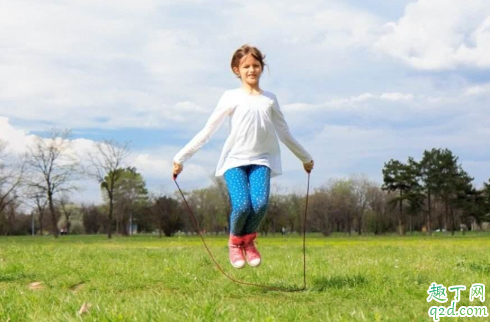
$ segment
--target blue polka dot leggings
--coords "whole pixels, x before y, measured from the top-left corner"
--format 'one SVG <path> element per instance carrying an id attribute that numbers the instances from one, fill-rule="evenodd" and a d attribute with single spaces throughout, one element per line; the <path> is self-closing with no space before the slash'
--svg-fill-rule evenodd
<path id="1" fill-rule="evenodd" d="M 231 234 L 239 236 L 256 232 L 259 225 L 267 210 L 268 206 L 270 187 L 270 169 L 266 166 L 253 164 L 234 168 L 227 170 L 224 175 L 228 189 L 231 202 L 230 229 Z"/>

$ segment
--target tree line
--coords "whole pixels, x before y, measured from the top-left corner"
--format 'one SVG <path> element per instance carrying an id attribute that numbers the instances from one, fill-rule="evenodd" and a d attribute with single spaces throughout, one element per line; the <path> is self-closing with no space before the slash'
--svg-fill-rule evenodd
<path id="1" fill-rule="evenodd" d="M 97 143 L 93 153 L 80 157 L 73 151 L 69 131 L 53 131 L 48 139 L 37 138 L 23 157 L 14 157 L 6 153 L 6 143 L 0 140 L 0 235 L 34 234 L 50 234 L 56 237 L 60 234 L 106 234 L 110 239 L 114 233 L 126 236 L 132 235 L 136 226 L 138 232 L 156 233 L 160 236 L 173 236 L 176 232 L 193 233 L 196 229 L 178 192 L 171 195 L 148 193 L 143 175 L 126 163 L 130 152 L 128 145 L 108 140 Z M 382 170 L 383 184 L 378 184 L 362 174 L 354 174 L 347 178 L 332 179 L 310 193 L 306 228 L 307 232 L 319 232 L 326 236 L 335 233 L 356 234 L 383 234 L 396 232 L 400 234 L 417 231 L 431 233 L 435 230 L 454 233 L 458 230 L 474 229 L 490 219 L 490 179 L 480 189 L 472 185 L 473 178 L 458 163 L 458 159 L 449 149 L 433 149 L 424 152 L 419 162 L 410 156 L 405 163 L 393 159 L 385 163 Z M 229 227 L 228 218 L 231 211 L 226 185 L 222 178 L 213 178 L 210 187 L 184 192 L 201 231 L 213 234 L 227 234 Z M 305 195 L 288 192 L 280 186 L 273 185 L 267 214 L 259 227 L 261 234 L 289 233 L 300 232 L 305 209 Z M 99 205 L 72 202 L 72 197 L 80 190 L 74 183 L 81 179 L 91 179 L 97 181 L 104 203 Z M 28 214 L 23 209 L 32 209 Z"/>
<path id="2" fill-rule="evenodd" d="M 418 163 L 411 157 L 404 163 L 393 159 L 386 163 L 383 169 L 383 177 L 384 183 L 382 189 L 397 194 L 389 203 L 398 207 L 397 229 L 400 234 L 404 234 L 407 228 L 407 219 L 409 224 L 409 229 L 426 231 L 430 234 L 434 228 L 444 231 L 450 230 L 454 235 L 455 230 L 466 229 L 473 224 L 478 224 L 490 220 L 490 180 L 479 189 L 472 184 L 473 179 L 462 167 L 458 162 L 458 158 L 449 149 L 434 149 L 424 151 L 421 159 Z"/>

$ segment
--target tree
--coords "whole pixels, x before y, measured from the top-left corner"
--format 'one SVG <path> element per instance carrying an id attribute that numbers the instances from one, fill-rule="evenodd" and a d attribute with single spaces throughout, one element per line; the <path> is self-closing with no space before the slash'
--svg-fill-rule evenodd
<path id="1" fill-rule="evenodd" d="M 226 183 L 223 177 L 212 176 L 211 179 L 213 183 L 216 190 L 217 196 L 218 197 L 216 202 L 218 202 L 220 206 L 219 207 L 220 211 L 219 213 L 220 217 L 216 220 L 225 226 L 226 233 L 229 231 L 230 223 L 229 221 L 231 212 L 231 202 Z"/>
<path id="2" fill-rule="evenodd" d="M 417 216 L 422 210 L 424 203 L 425 196 L 424 195 L 421 191 L 420 185 L 415 188 L 411 189 L 407 196 L 408 207 L 407 211 L 409 215 L 410 221 L 409 225 L 410 227 L 410 233 L 413 234 L 413 218 Z"/>
<path id="3" fill-rule="evenodd" d="M 414 211 L 416 209 L 415 204 L 420 202 L 420 186 L 418 182 L 418 178 L 420 175 L 420 165 L 409 156 L 407 164 L 400 162 L 401 161 L 391 159 L 387 164 L 386 162 L 382 171 L 384 183 L 382 189 L 390 192 L 394 192 L 398 191 L 398 196 L 390 200 L 391 205 L 399 204 L 398 231 L 400 235 L 404 235 L 405 231 L 403 215 L 403 203 L 407 202 L 412 205 L 410 210 Z"/>
<path id="4" fill-rule="evenodd" d="M 330 199 L 330 207 L 329 208 L 333 218 L 342 226 L 342 230 L 346 232 L 351 235 L 353 227 L 353 219 L 356 212 L 356 197 L 353 191 L 352 182 L 349 180 L 341 179 L 339 180 L 335 180 L 331 186 L 329 191 Z M 337 231 L 341 231 L 340 230 L 338 225 Z"/>
<path id="5" fill-rule="evenodd" d="M 471 226 L 472 221 L 473 222 L 481 223 L 483 221 L 488 220 L 487 211 L 485 204 L 485 187 L 482 189 L 476 189 L 471 183 L 473 179 L 459 165 L 458 175 L 454 181 L 454 195 L 450 200 L 450 211 L 453 224 L 452 233 L 454 235 L 456 218 L 455 217 L 455 210 L 460 213 L 460 221 L 467 226 Z M 465 231 L 465 227 L 462 225 L 463 235 Z"/>
<path id="6" fill-rule="evenodd" d="M 65 194 L 66 195 L 62 195 L 59 201 L 59 208 L 63 214 L 65 218 L 64 217 L 65 225 L 65 229 L 66 233 L 70 232 L 71 222 L 71 218 L 72 216 L 75 212 L 75 205 L 70 202 L 69 197 Z"/>
<path id="7" fill-rule="evenodd" d="M 111 140 L 103 140 L 105 141 L 96 143 L 96 153 L 89 153 L 89 162 L 92 166 L 85 170 L 87 174 L 99 182 L 101 188 L 105 193 L 108 199 L 109 208 L 108 211 L 107 235 L 109 239 L 112 237 L 112 229 L 114 205 L 114 190 L 123 173 L 125 167 L 124 164 L 125 160 L 129 155 L 128 143 L 122 144 L 123 145 Z"/>
<path id="8" fill-rule="evenodd" d="M 103 216 L 103 211 L 98 207 L 94 205 L 82 205 L 81 207 L 82 219 L 84 228 L 86 233 L 90 234 L 94 234 L 99 233 L 102 229 L 104 219 Z"/>
<path id="9" fill-rule="evenodd" d="M 363 221 L 364 213 L 366 209 L 368 202 L 368 191 L 372 184 L 368 179 L 367 175 L 363 174 L 355 174 L 350 177 L 353 192 L 356 202 L 356 216 L 358 227 L 358 234 L 361 235 L 363 230 Z"/>
<path id="10" fill-rule="evenodd" d="M 184 192 L 185 196 L 187 193 L 187 201 L 189 206 L 194 214 L 194 218 L 197 224 L 197 227 L 195 227 L 194 219 L 186 220 L 186 226 L 187 230 L 192 231 L 199 229 L 203 234 L 206 230 L 206 226 L 210 220 L 210 213 L 215 212 L 216 210 L 215 204 L 209 202 L 208 197 L 210 196 L 206 192 L 206 188 L 193 190 L 189 193 Z M 181 208 L 185 209 L 184 201 L 181 201 Z"/>
<path id="11" fill-rule="evenodd" d="M 36 210 L 38 214 L 39 226 L 39 230 L 41 236 L 43 233 L 44 225 L 43 227 L 45 211 L 48 201 L 46 195 L 38 192 L 31 195 L 31 197 L 35 203 Z"/>
<path id="12" fill-rule="evenodd" d="M 424 155 L 420 164 L 421 173 L 421 177 L 427 195 L 428 205 L 428 225 L 430 229 L 430 221 L 432 213 L 432 204 L 436 205 L 440 203 L 444 210 L 440 212 L 439 219 L 439 223 L 443 230 L 447 232 L 449 225 L 449 218 L 451 218 L 451 226 L 452 234 L 454 234 L 456 220 L 454 208 L 457 207 L 461 209 L 467 208 L 464 204 L 466 199 L 463 195 L 467 194 L 471 189 L 471 182 L 473 179 L 463 170 L 461 165 L 458 165 L 458 157 L 453 155 L 451 151 L 447 149 L 433 149 L 430 151 L 424 151 Z"/>
<path id="13" fill-rule="evenodd" d="M 319 188 L 315 189 L 309 198 L 309 208 L 307 220 L 307 224 L 308 230 L 313 232 L 320 231 L 324 236 L 328 236 L 331 234 L 334 227 L 338 227 L 338 225 L 335 225 L 331 210 L 332 204 L 329 192 L 331 183 L 330 181 L 328 185 L 324 185 Z M 298 217 L 299 222 L 301 222 L 301 217 L 303 214 L 299 212 Z M 297 232 L 301 233 L 299 228 Z"/>
<path id="14" fill-rule="evenodd" d="M 399 203 L 398 231 L 401 236 L 404 234 L 403 211 L 403 202 L 407 197 L 407 193 L 409 190 L 409 184 L 407 181 L 407 172 L 409 171 L 409 167 L 401 162 L 400 161 L 391 159 L 387 164 L 386 162 L 382 171 L 383 175 L 384 184 L 382 189 L 390 192 L 394 192 L 398 191 L 399 196 L 391 200 L 393 204 Z"/>
<path id="15" fill-rule="evenodd" d="M 121 172 L 119 180 L 117 180 L 114 186 L 113 197 L 114 195 L 115 208 L 118 209 L 117 224 L 117 231 L 125 235 L 131 234 L 132 228 L 128 231 L 128 222 L 132 226 L 135 213 L 136 209 L 143 207 L 148 201 L 148 193 L 145 182 L 141 174 L 137 172 L 136 167 L 127 167 Z M 106 183 L 109 179 L 110 173 L 106 178 Z M 106 192 L 107 190 L 102 191 Z"/>
<path id="16" fill-rule="evenodd" d="M 490 180 L 489 178 L 488 183 L 484 183 L 483 194 L 484 198 L 485 210 L 486 214 L 490 214 Z"/>
<path id="17" fill-rule="evenodd" d="M 274 235 L 279 229 L 277 224 L 284 219 L 287 208 L 285 201 L 285 196 L 281 193 L 284 188 L 278 184 L 274 184 L 271 188 L 271 191 L 269 199 L 268 208 L 267 212 L 259 225 L 258 230 L 266 235 L 271 231 Z"/>
<path id="18" fill-rule="evenodd" d="M 388 200 L 387 193 L 383 191 L 380 187 L 373 184 L 369 188 L 367 193 L 368 207 L 371 212 L 372 217 L 371 224 L 371 228 L 375 235 L 387 232 L 391 228 L 392 216 L 388 212 L 387 206 L 389 202 Z"/>
<path id="19" fill-rule="evenodd" d="M 223 231 L 229 232 L 229 216 L 231 212 L 228 190 L 227 190 L 225 181 L 221 178 L 212 177 L 213 184 L 208 187 L 187 192 L 183 191 L 185 197 L 188 202 L 189 206 L 193 211 L 194 215 L 199 227 L 203 231 L 212 231 L 217 234 Z M 187 231 L 195 231 L 195 223 L 187 216 L 183 216 L 184 228 Z M 185 205 L 182 200 L 180 206 L 185 213 L 188 213 Z M 181 196 L 176 193 L 176 200 L 181 200 Z"/>
<path id="20" fill-rule="evenodd" d="M 355 195 L 352 181 L 347 179 L 331 179 L 326 184 L 315 190 L 310 199 L 308 222 L 308 226 L 314 231 L 321 231 L 326 237 L 333 232 L 345 232 L 351 235 L 353 228 L 353 222 L 354 218 L 357 213 L 357 200 Z"/>
<path id="21" fill-rule="evenodd" d="M 7 161 L 8 159 L 6 152 L 6 147 L 7 145 L 4 141 L 0 140 L 0 216 L 6 208 L 10 204 L 15 202 L 18 196 L 17 191 L 20 186 L 21 186 L 24 175 L 25 169 L 25 162 L 21 162 L 20 166 L 11 164 Z"/>
<path id="22" fill-rule="evenodd" d="M 288 227 L 290 232 L 292 232 L 298 229 L 298 233 L 301 234 L 301 226 L 302 226 L 304 211 L 303 213 L 304 203 L 304 198 L 294 193 L 288 195 L 286 203 L 287 207 L 286 214 L 286 223 Z"/>
<path id="23" fill-rule="evenodd" d="M 437 162 L 438 174 L 436 182 L 436 189 L 444 203 L 445 207 L 443 226 L 444 231 L 448 232 L 448 222 L 450 202 L 456 197 L 457 189 L 457 182 L 463 174 L 461 173 L 462 169 L 457 163 L 458 158 L 452 154 L 450 150 L 447 149 L 443 150 L 438 150 L 437 157 Z M 454 232 L 454 219 L 453 221 L 453 234 Z"/>
<path id="24" fill-rule="evenodd" d="M 456 224 L 455 209 L 458 209 L 458 205 L 461 209 L 467 209 L 469 203 L 475 202 L 478 209 L 471 211 L 476 218 L 480 220 L 484 215 L 485 213 L 483 209 L 482 191 L 474 188 L 472 184 L 473 179 L 467 172 L 463 170 L 461 165 L 455 165 L 455 169 L 448 175 L 447 182 L 444 183 L 441 193 L 445 203 L 445 217 L 451 216 L 451 231 L 453 236 L 455 232 Z M 463 206 L 461 207 L 461 201 L 463 201 Z"/>
<path id="25" fill-rule="evenodd" d="M 408 212 L 410 221 L 409 225 L 411 235 L 413 232 L 413 218 L 417 216 L 422 210 L 424 203 L 425 195 L 424 195 L 422 186 L 420 184 L 419 180 L 421 177 L 421 167 L 420 163 L 416 162 L 412 157 L 408 157 L 407 170 L 405 174 L 405 179 L 408 185 L 407 195 L 404 197 L 407 201 L 408 205 L 407 213 Z"/>
<path id="26" fill-rule="evenodd" d="M 16 197 L 15 199 L 16 201 L 9 203 L 4 209 L 3 214 L 0 218 L 0 233 L 7 235 L 20 235 L 29 233 L 30 229 L 29 220 L 31 216 L 27 216 L 19 212 L 20 203 Z"/>
<path id="27" fill-rule="evenodd" d="M 178 208 L 180 204 L 176 200 L 170 197 L 166 196 L 160 196 L 152 201 L 153 205 L 151 209 L 157 225 L 159 232 L 159 237 L 162 238 L 162 233 L 168 237 L 172 236 L 179 230 L 183 228 L 183 223 L 181 215 Z"/>
<path id="28" fill-rule="evenodd" d="M 28 185 L 46 196 L 51 217 L 52 223 L 52 234 L 57 238 L 59 233 L 57 225 L 58 216 L 55 207 L 55 198 L 56 194 L 67 193 L 77 189 L 71 182 L 75 179 L 79 164 L 74 154 L 70 152 L 71 144 L 69 139 L 71 131 L 67 130 L 61 132 L 53 129 L 48 139 L 36 137 L 34 146 L 29 148 L 27 163 L 32 173 Z"/>
<path id="29" fill-rule="evenodd" d="M 427 198 L 427 228 L 428 234 L 431 234 L 432 212 L 432 201 L 436 199 L 440 193 L 442 188 L 441 177 L 441 169 L 440 162 L 442 161 L 441 154 L 441 149 L 436 149 L 434 148 L 430 151 L 424 150 L 422 161 L 421 159 L 420 164 L 420 176 Z"/>

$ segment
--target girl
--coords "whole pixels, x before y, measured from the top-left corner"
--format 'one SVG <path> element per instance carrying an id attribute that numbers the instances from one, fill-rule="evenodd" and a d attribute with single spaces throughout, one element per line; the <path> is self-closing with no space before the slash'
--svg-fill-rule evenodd
<path id="1" fill-rule="evenodd" d="M 231 63 L 232 72 L 241 80 L 241 87 L 225 91 L 205 126 L 174 158 L 173 167 L 174 177 L 182 172 L 184 163 L 206 143 L 219 128 L 228 115 L 230 123 L 230 133 L 224 145 L 216 171 L 216 176 L 224 176 L 229 192 L 232 209 L 230 217 L 229 258 L 233 267 L 238 268 L 244 267 L 246 259 L 250 266 L 255 267 L 261 264 L 261 257 L 254 244 L 257 234 L 257 229 L 267 210 L 270 187 L 270 178 L 282 174 L 279 143 L 277 137 L 303 162 L 304 169 L 309 173 L 313 168 L 314 163 L 310 155 L 292 136 L 280 108 L 276 97 L 273 93 L 260 89 L 259 80 L 265 66 L 263 54 L 255 47 L 244 45 L 234 53 Z"/>

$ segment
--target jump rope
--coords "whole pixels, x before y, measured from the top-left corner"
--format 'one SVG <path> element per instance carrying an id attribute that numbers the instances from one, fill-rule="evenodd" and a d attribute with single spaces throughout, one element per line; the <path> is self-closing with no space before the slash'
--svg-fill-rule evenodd
<path id="1" fill-rule="evenodd" d="M 308 205 L 309 189 L 310 181 L 310 173 L 308 170 L 307 192 L 306 197 L 305 210 L 304 214 L 302 231 L 303 241 L 303 286 L 300 288 L 295 287 L 291 288 L 287 287 L 277 287 L 273 286 L 254 283 L 247 282 L 238 280 L 229 275 L 219 264 L 207 245 L 203 236 L 198 222 L 185 197 L 177 181 L 177 176 L 175 173 L 173 176 L 174 181 L 183 199 L 194 224 L 194 227 L 201 239 L 206 250 L 218 269 L 222 274 L 233 282 L 237 284 L 260 287 L 261 288 L 275 291 L 290 292 L 298 292 L 306 290 L 306 252 L 305 233 L 306 221 Z"/>

